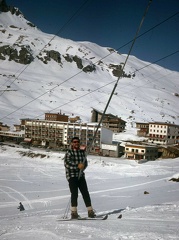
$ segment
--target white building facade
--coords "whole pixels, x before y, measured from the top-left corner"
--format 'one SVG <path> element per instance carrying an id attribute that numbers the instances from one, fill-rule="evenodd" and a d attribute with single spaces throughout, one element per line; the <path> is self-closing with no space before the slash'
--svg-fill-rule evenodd
<path id="1" fill-rule="evenodd" d="M 62 146 L 67 146 L 69 145 L 72 138 L 73 137 L 79 137 L 81 141 L 81 144 L 84 145 L 88 146 L 91 142 L 96 131 L 97 125 L 97 124 L 88 123 L 88 124 L 71 123 L 65 122 L 56 121 L 40 120 L 27 119 L 25 122 L 25 137 L 29 139 L 31 139 L 32 143 L 36 143 L 40 145 L 49 146 L 59 147 Z M 101 147 L 101 143 L 105 143 L 110 144 L 112 143 L 112 139 L 113 133 L 112 131 L 103 127 L 99 127 L 93 145 L 99 148 Z"/>
<path id="2" fill-rule="evenodd" d="M 155 143 L 155 144 L 168 145 L 175 144 L 179 142 L 179 125 L 171 124 L 168 123 L 152 122 L 153 123 L 149 123 L 149 138 L 148 142 Z"/>

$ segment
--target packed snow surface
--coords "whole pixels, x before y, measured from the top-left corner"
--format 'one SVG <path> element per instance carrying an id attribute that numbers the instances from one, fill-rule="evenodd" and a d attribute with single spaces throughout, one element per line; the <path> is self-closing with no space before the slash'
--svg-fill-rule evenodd
<path id="1" fill-rule="evenodd" d="M 45 150 L 29 149 L 20 148 L 3 145 L 0 150 L 0 239 L 5 240 L 10 240 L 14 239 L 23 240 L 30 240 L 34 239 L 43 240 L 69 239 L 122 240 L 142 240 L 146 239 L 159 240 L 174 240 L 179 239 L 179 191 L 178 182 L 169 181 L 172 177 L 179 178 L 179 158 L 153 161 L 140 164 L 132 160 L 126 160 L 122 158 L 107 158 L 95 156 L 88 156 L 89 165 L 86 171 L 86 177 L 94 208 L 98 215 L 108 214 L 108 219 L 105 221 L 57 221 L 58 218 L 63 218 L 70 199 L 68 184 L 65 177 L 63 161 L 64 153 L 54 152 L 46 152 Z M 87 212 L 80 194 L 79 201 L 78 211 L 81 216 L 86 216 Z M 18 211 L 19 201 L 24 205 L 26 211 Z M 122 219 L 117 218 L 122 213 Z"/>

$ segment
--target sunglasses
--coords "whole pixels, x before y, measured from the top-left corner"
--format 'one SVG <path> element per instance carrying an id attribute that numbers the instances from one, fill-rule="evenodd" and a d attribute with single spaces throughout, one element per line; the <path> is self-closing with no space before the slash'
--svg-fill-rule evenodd
<path id="1" fill-rule="evenodd" d="M 74 141 L 71 143 L 79 143 L 79 141 Z"/>

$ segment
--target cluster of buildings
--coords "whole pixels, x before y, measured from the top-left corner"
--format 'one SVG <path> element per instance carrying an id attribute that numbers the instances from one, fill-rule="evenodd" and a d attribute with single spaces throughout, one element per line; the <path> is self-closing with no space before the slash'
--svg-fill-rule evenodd
<path id="1" fill-rule="evenodd" d="M 147 138 L 146 144 L 126 142 L 125 146 L 120 144 L 119 142 L 113 142 L 113 133 L 119 133 L 124 131 L 125 129 L 126 122 L 117 116 L 110 114 L 105 114 L 101 122 L 102 113 L 93 108 L 90 123 L 81 123 L 81 120 L 79 116 L 74 117 L 70 117 L 64 114 L 58 113 L 45 113 L 45 118 L 40 120 L 38 119 L 21 119 L 20 125 L 14 125 L 14 131 L 10 133 L 9 127 L 0 123 L 0 141 L 5 140 L 12 139 L 17 142 L 27 145 L 40 146 L 53 149 L 64 150 L 69 147 L 72 137 L 76 136 L 80 138 L 82 147 L 85 146 L 90 147 L 90 153 L 106 156 L 115 157 L 119 157 L 123 155 L 128 159 L 143 160 L 141 159 L 154 160 L 159 157 L 159 153 L 161 153 L 161 146 L 166 149 L 166 146 L 170 146 L 177 145 L 179 141 L 179 125 L 167 123 L 151 122 L 153 123 L 136 123 L 137 135 Z M 173 157 L 176 157 L 174 153 Z"/>
<path id="2" fill-rule="evenodd" d="M 13 139 L 16 141 L 26 143 L 30 145 L 37 146 L 41 146 L 49 148 L 64 150 L 69 147 L 72 137 L 76 136 L 80 138 L 82 146 L 90 147 L 91 154 L 92 153 L 100 154 L 102 144 L 112 144 L 113 132 L 122 132 L 125 128 L 125 121 L 118 117 L 111 114 L 106 114 L 104 118 L 104 125 L 99 123 L 102 113 L 94 109 L 93 108 L 91 117 L 92 121 L 89 123 L 81 123 L 81 120 L 79 116 L 74 117 L 70 117 L 64 114 L 58 113 L 45 113 L 45 118 L 40 120 L 38 119 L 21 119 L 20 125 L 14 125 L 14 132 L 10 132 L 7 128 L 5 131 L 0 131 L 0 135 L 1 139 Z M 19 140 L 15 136 L 19 134 Z"/>

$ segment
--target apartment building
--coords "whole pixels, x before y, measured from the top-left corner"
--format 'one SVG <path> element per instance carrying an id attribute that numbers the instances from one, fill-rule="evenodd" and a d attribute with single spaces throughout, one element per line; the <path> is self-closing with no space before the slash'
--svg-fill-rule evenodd
<path id="1" fill-rule="evenodd" d="M 97 127 L 97 124 L 93 124 L 91 123 L 87 124 L 83 124 L 64 122 L 57 121 L 39 120 L 33 120 L 27 119 L 25 122 L 25 138 L 31 139 L 32 143 L 38 145 L 53 147 L 68 147 L 71 141 L 72 137 L 76 136 L 80 138 L 81 140 L 81 144 L 84 145 L 89 146 L 92 140 Z M 93 149 L 94 151 L 98 151 L 101 147 L 101 143 L 112 143 L 112 131 L 101 126 L 98 130 L 94 143 L 94 147 Z"/>
<path id="2" fill-rule="evenodd" d="M 120 118 L 112 114 L 105 114 L 103 119 L 102 121 L 102 125 L 106 128 L 107 128 L 116 133 L 123 132 L 125 129 L 126 122 Z M 93 108 L 92 112 L 91 121 L 92 122 L 100 122 L 101 118 L 103 113 Z"/>
<path id="3" fill-rule="evenodd" d="M 156 122 L 152 122 L 150 123 L 149 124 L 149 137 L 148 142 L 154 143 L 157 144 L 169 145 L 178 143 L 179 141 L 179 125 L 172 124 L 168 123 Z"/>
<path id="4" fill-rule="evenodd" d="M 156 160 L 154 159 L 158 158 L 158 149 L 154 146 L 142 145 L 130 144 L 126 144 L 125 147 L 125 157 L 128 159 L 140 160 L 144 159 L 149 160 Z"/>

